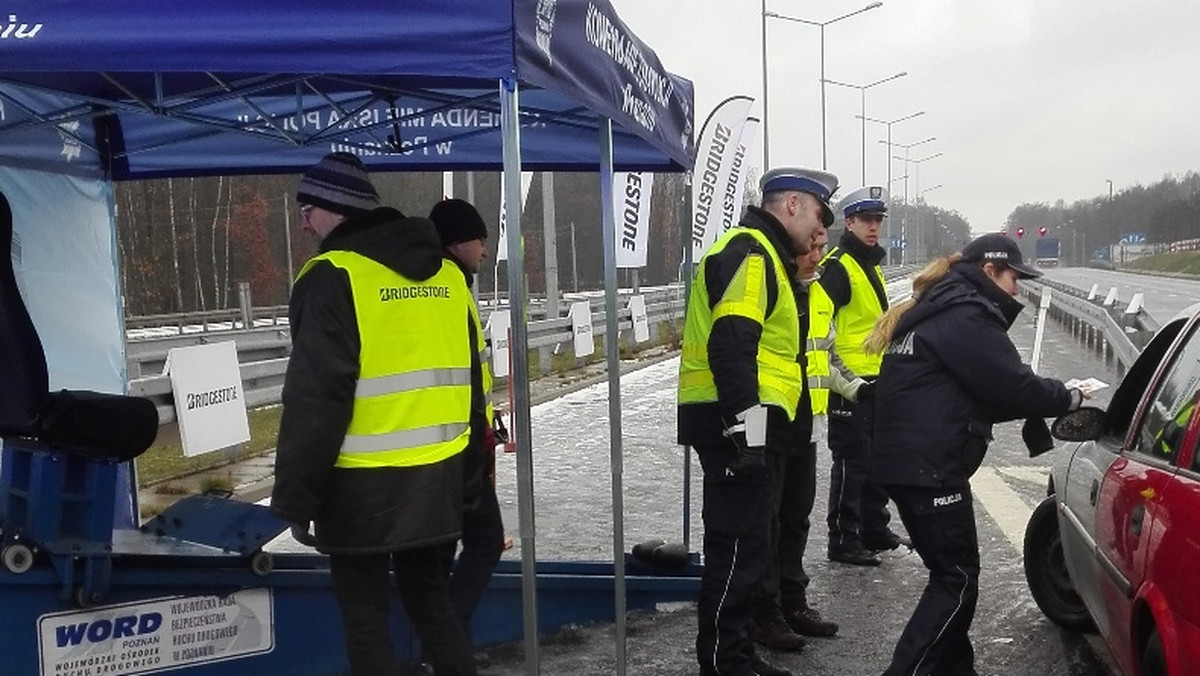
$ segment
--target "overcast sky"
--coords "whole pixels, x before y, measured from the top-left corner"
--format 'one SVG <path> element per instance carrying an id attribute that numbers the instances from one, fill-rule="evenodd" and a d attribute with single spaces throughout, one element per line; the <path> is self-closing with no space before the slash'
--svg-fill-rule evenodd
<path id="1" fill-rule="evenodd" d="M 908 195 L 915 200 L 918 180 L 926 202 L 962 213 L 976 233 L 999 229 L 1014 207 L 1024 202 L 1072 202 L 1108 194 L 1108 178 L 1117 190 L 1200 169 L 1200 0 L 884 0 L 883 6 L 825 26 L 825 78 L 864 86 L 906 70 L 908 76 L 866 89 L 866 116 L 890 121 L 923 110 L 925 115 L 892 125 L 892 143 L 908 144 L 936 136 L 935 141 L 909 149 L 911 159 L 943 155 L 909 167 Z M 758 98 L 754 111 L 761 112 L 762 72 L 761 0 L 611 0 L 624 22 L 656 51 L 666 68 L 695 82 L 696 130 L 715 105 L 729 95 L 744 94 Z M 821 166 L 820 28 L 771 18 L 767 28 L 770 163 Z M 826 85 L 828 169 L 839 175 L 844 193 L 862 184 L 861 91 Z M 767 0 L 767 11 L 823 23 L 866 6 L 870 0 Z M 886 126 L 866 124 L 866 183 L 883 185 L 887 178 Z M 761 167 L 761 133 L 750 164 Z M 892 178 L 905 175 L 904 162 L 893 163 Z M 904 181 L 895 181 L 892 193 L 903 195 Z"/>

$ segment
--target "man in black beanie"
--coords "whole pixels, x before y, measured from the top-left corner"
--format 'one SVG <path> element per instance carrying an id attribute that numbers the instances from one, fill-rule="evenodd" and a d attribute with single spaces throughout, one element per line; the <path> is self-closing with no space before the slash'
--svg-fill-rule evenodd
<path id="1" fill-rule="evenodd" d="M 495 473 L 495 435 L 491 432 L 497 421 L 489 398 L 493 380 L 487 355 L 481 355 L 480 360 L 483 391 L 486 401 L 486 418 L 488 425 L 483 434 L 472 436 L 472 443 L 463 454 L 465 481 L 470 485 L 479 485 L 478 498 L 464 505 L 462 536 L 462 550 L 455 564 L 454 557 L 456 547 L 453 543 L 444 550 L 444 563 L 450 576 L 449 591 L 455 610 L 468 634 L 471 615 L 487 586 L 504 549 L 504 531 L 494 483 Z M 445 258 L 456 265 L 470 288 L 487 253 L 486 245 L 487 229 L 480 214 L 470 203 L 460 199 L 446 199 L 436 204 L 429 214 L 441 239 Z M 477 338 L 480 345 L 487 345 L 481 331 Z M 482 325 L 476 314 L 477 325 Z M 483 655 L 478 661 L 486 661 Z"/>
<path id="2" fill-rule="evenodd" d="M 470 643 L 451 605 L 441 559 L 443 549 L 460 536 L 464 500 L 463 453 L 484 407 L 472 300 L 461 273 L 441 256 L 441 243 L 431 222 L 382 206 L 363 163 L 351 153 L 330 153 L 304 174 L 297 189 L 303 228 L 319 240 L 319 251 L 297 275 L 289 306 L 292 349 L 282 393 L 283 410 L 277 446 L 271 513 L 290 522 L 295 539 L 328 555 L 331 581 L 339 606 L 351 676 L 395 675 L 400 669 L 393 644 L 388 589 L 392 572 L 405 610 L 438 676 L 476 676 Z"/>

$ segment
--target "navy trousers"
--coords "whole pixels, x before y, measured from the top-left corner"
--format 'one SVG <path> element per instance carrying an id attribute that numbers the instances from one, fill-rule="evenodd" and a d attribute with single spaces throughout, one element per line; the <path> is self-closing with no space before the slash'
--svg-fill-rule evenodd
<path id="1" fill-rule="evenodd" d="M 705 475 L 703 480 L 704 564 L 698 606 L 697 658 L 703 674 L 729 674 L 748 673 L 755 649 L 748 633 L 755 593 L 767 569 L 770 557 L 770 527 L 772 516 L 770 473 L 764 469 L 759 472 L 734 474 L 727 469 L 733 458 L 734 447 L 725 439 L 711 445 L 695 446 Z"/>
<path id="2" fill-rule="evenodd" d="M 888 486 L 887 491 L 896 504 L 903 523 L 929 573 L 927 585 L 895 648 L 892 662 L 884 676 L 975 676 L 974 653 L 968 634 L 977 604 L 980 558 L 973 502 L 969 485 L 956 488 L 940 488 Z"/>
<path id="3" fill-rule="evenodd" d="M 884 491 L 868 480 L 873 407 L 869 402 L 843 405 L 852 407 L 853 415 L 847 416 L 834 414 L 834 400 L 841 400 L 835 395 L 831 395 L 831 412 L 828 418 L 828 441 L 832 459 L 830 490 L 827 521 L 829 532 L 828 546 L 831 551 L 860 549 L 864 543 L 886 539 L 890 517 L 887 508 L 888 496 Z"/>

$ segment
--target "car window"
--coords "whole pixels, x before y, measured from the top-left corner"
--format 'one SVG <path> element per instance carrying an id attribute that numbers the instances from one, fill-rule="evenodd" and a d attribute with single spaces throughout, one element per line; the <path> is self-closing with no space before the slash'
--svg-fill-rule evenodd
<path id="1" fill-rule="evenodd" d="M 1186 319 L 1176 319 L 1160 329 L 1141 353 L 1124 377 L 1112 397 L 1107 408 L 1108 434 L 1121 440 L 1125 438 L 1139 403 L 1148 387 L 1152 377 L 1167 351 L 1186 323 Z"/>
<path id="2" fill-rule="evenodd" d="M 1200 394 L 1200 335 L 1193 331 L 1167 371 L 1152 399 L 1152 403 L 1146 412 L 1137 439 L 1136 452 L 1164 460 L 1170 460 L 1175 457 Z"/>

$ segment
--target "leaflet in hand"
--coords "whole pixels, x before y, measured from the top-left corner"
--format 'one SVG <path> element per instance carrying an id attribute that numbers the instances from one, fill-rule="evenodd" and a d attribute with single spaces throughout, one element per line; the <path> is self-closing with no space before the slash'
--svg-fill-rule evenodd
<path id="1" fill-rule="evenodd" d="M 1069 389 L 1075 388 L 1079 389 L 1085 393 L 1090 394 L 1104 388 L 1108 387 L 1108 384 L 1095 378 L 1090 377 L 1085 379 L 1080 379 L 1076 378 L 1065 382 L 1064 385 Z"/>

